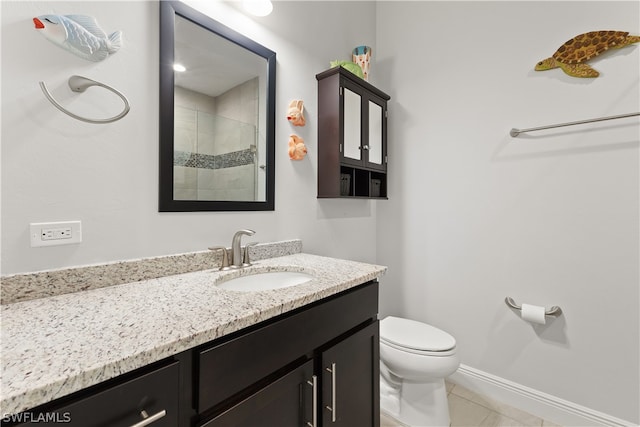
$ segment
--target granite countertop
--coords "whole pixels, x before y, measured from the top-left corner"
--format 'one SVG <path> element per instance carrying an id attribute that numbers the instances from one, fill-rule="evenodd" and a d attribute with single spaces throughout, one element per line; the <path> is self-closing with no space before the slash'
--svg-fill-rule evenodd
<path id="1" fill-rule="evenodd" d="M 10 414 L 26 410 L 189 349 L 270 318 L 348 289 L 379 277 L 386 271 L 386 267 L 301 253 L 258 261 L 240 272 L 220 272 L 216 270 L 205 270 L 4 305 L 2 309 L 1 389 L 0 414 Z M 257 292 L 239 292 L 220 289 L 213 282 L 225 275 L 246 274 L 256 270 L 264 271 L 275 270 L 303 271 L 314 275 L 314 280 L 293 287 Z"/>

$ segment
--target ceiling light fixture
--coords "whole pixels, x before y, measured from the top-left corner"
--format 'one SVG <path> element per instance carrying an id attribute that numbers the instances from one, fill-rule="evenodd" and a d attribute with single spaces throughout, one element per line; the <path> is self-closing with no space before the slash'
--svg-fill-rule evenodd
<path id="1" fill-rule="evenodd" d="M 181 64 L 175 63 L 173 66 L 174 71 L 179 72 L 184 72 L 186 71 L 186 67 Z"/>
<path id="2" fill-rule="evenodd" d="M 273 3 L 269 0 L 243 0 L 242 5 L 245 11 L 253 15 L 258 16 L 266 16 L 270 14 L 273 9 Z"/>

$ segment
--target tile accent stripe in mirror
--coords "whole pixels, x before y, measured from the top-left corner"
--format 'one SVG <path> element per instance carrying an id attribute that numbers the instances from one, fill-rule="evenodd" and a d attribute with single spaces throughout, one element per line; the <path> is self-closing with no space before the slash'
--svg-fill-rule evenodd
<path id="1" fill-rule="evenodd" d="M 252 164 L 254 163 L 254 150 L 248 147 L 247 149 L 216 155 L 203 154 L 183 151 L 174 151 L 174 166 L 179 166 L 209 169 L 221 169 Z"/>
<path id="2" fill-rule="evenodd" d="M 29 273 L 23 273 L 1 277 L 2 289 L 0 304 L 2 305 L 105 287 L 191 272 L 216 268 L 221 262 L 221 251 L 210 251 L 206 251 L 124 261 L 111 263 Z M 258 260 L 289 255 L 302 252 L 302 240 L 297 239 L 270 243 L 258 244 L 251 247 L 251 260 Z"/>

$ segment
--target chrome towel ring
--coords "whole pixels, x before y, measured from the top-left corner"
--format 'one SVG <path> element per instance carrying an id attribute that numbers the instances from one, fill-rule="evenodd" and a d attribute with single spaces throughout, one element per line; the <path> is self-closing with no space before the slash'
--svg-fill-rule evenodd
<path id="1" fill-rule="evenodd" d="M 78 75 L 74 75 L 69 78 L 68 84 L 72 91 L 77 92 L 83 92 L 88 88 L 92 86 L 100 86 L 112 92 L 120 97 L 124 103 L 124 107 L 123 111 L 114 117 L 103 119 L 93 119 L 80 116 L 69 111 L 59 104 L 52 96 L 48 90 L 44 82 L 40 81 L 39 84 L 46 98 L 58 109 L 71 117 L 81 121 L 96 124 L 104 124 L 114 122 L 124 117 L 130 111 L 130 106 L 126 97 L 119 91 L 105 84 Z"/>

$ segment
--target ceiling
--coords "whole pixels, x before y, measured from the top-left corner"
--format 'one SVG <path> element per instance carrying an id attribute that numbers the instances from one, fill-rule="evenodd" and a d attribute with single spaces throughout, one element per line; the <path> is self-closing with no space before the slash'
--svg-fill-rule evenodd
<path id="1" fill-rule="evenodd" d="M 175 28 L 175 62 L 184 65 L 187 71 L 175 73 L 175 85 L 214 97 L 219 95 L 236 86 L 266 73 L 266 60 L 238 45 L 186 19 L 176 15 Z"/>

